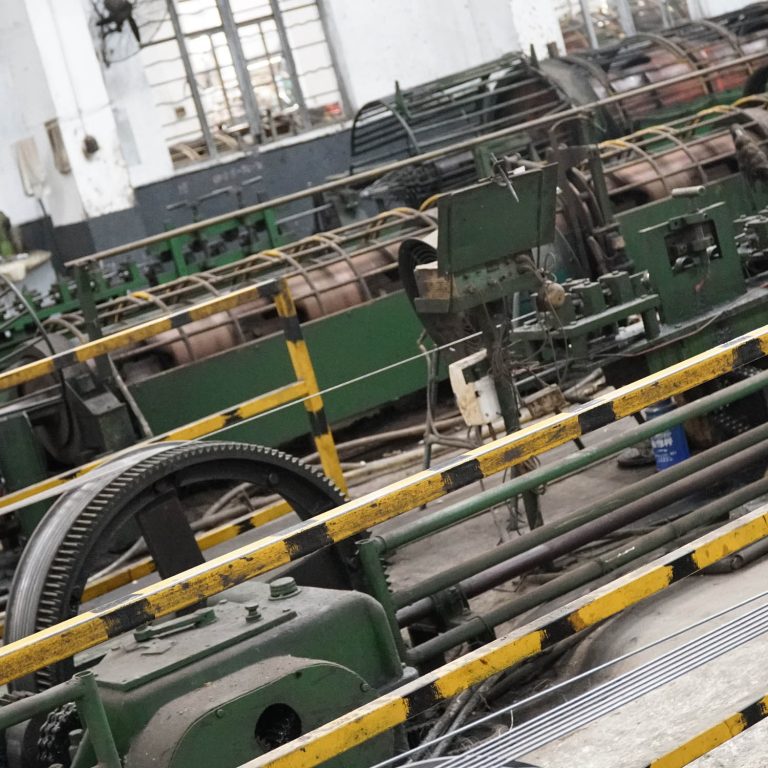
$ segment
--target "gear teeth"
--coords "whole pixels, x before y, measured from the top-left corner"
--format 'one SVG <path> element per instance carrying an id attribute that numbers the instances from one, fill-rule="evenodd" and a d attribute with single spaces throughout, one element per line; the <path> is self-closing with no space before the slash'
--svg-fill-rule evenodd
<path id="1" fill-rule="evenodd" d="M 240 443 L 215 442 L 179 443 L 142 459 L 139 453 L 134 464 L 127 467 L 99 489 L 94 489 L 93 494 L 81 509 L 73 511 L 74 519 L 60 539 L 53 557 L 48 563 L 32 562 L 34 534 L 22 556 L 17 569 L 32 574 L 24 583 L 28 594 L 12 594 L 9 598 L 10 614 L 14 603 L 35 600 L 33 626 L 14 627 L 15 633 L 8 639 L 16 639 L 51 626 L 76 614 L 87 573 L 91 571 L 98 551 L 98 542 L 116 531 L 125 521 L 122 512 L 141 492 L 145 492 L 159 482 L 193 466 L 228 461 L 249 461 L 266 469 L 282 471 L 282 486 L 301 488 L 307 502 L 298 510 L 305 519 L 342 503 L 347 500 L 340 489 L 317 468 L 308 465 L 298 458 L 269 447 Z M 72 660 L 35 672 L 37 690 L 48 688 L 71 677 Z M 76 491 L 61 499 L 70 499 L 70 503 L 82 503 L 84 497 Z M 66 507 L 59 512 L 66 514 Z"/>

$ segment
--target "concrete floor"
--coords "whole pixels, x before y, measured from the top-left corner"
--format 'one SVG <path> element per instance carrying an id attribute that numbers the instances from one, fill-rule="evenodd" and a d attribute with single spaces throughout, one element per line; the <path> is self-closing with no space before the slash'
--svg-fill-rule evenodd
<path id="1" fill-rule="evenodd" d="M 756 699 L 768 693 L 768 666 L 764 662 L 768 648 L 768 638 L 760 637 L 628 705 L 557 742 L 525 756 L 526 761 L 542 768 L 645 766 Z M 760 561 L 732 574 L 719 576 L 692 576 L 657 597 L 644 602 L 607 624 L 589 639 L 579 662 L 569 668 L 568 673 L 590 668 L 654 641 L 747 598 L 765 591 L 768 577 L 768 561 Z M 697 768 L 763 768 L 768 762 L 768 725 L 763 723 L 691 764 Z M 611 675 L 630 669 L 669 648 L 676 640 L 615 665 Z M 733 615 L 712 621 L 685 635 L 685 639 L 699 636 Z"/>
<path id="2" fill-rule="evenodd" d="M 543 768 L 601 768 L 611 766 L 642 766 L 724 717 L 759 694 L 768 693 L 768 666 L 763 663 L 768 642 L 761 639 L 748 645 L 552 745 L 526 757 L 526 761 Z M 645 602 L 592 634 L 568 663 L 557 669 L 556 681 L 613 658 L 765 589 L 768 563 L 758 563 L 731 575 L 691 577 L 652 601 Z M 497 546 L 501 540 L 518 535 L 506 532 L 506 508 L 487 512 L 449 530 L 406 547 L 391 558 L 390 577 L 396 589 L 414 584 L 452 564 Z M 554 521 L 651 473 L 651 469 L 621 470 L 611 459 L 549 486 L 541 499 L 545 521 Z M 693 764 L 699 768 L 729 767 L 762 768 L 768 764 L 767 726 L 760 726 Z M 473 610 L 481 611 L 537 586 L 517 579 L 471 601 Z M 354 486 L 355 498 L 419 470 L 418 457 L 413 463 Z M 633 425 L 622 421 L 591 434 L 584 442 L 591 446 Z M 238 539 L 240 545 L 286 527 L 292 520 L 284 518 Z M 426 514 L 479 491 L 477 485 L 430 504 Z M 557 462 L 577 448 L 570 443 L 541 456 L 542 463 Z M 380 526 L 378 530 L 391 530 L 426 513 L 415 510 Z M 536 616 L 541 608 L 499 628 L 499 634 Z M 233 547 L 231 542 L 207 553 L 208 558 Z M 583 589 L 557 601 L 561 604 L 589 590 Z M 500 476 L 486 481 L 486 488 L 503 481 Z M 643 659 L 633 659 L 632 666 Z"/>
<path id="3" fill-rule="evenodd" d="M 768 667 L 765 663 L 768 639 L 759 638 L 556 743 L 523 758 L 539 768 L 596 768 L 644 766 L 768 691 Z M 768 561 L 760 561 L 729 575 L 692 576 L 656 598 L 639 605 L 594 632 L 554 676 L 555 683 L 636 649 L 768 589 Z M 500 539 L 517 535 L 505 532 L 506 509 L 478 516 L 457 527 L 408 546 L 392 557 L 389 573 L 395 589 L 415 584 L 449 565 L 499 545 Z M 611 459 L 549 486 L 541 500 L 545 520 L 554 521 L 651 473 L 650 469 L 621 471 Z M 761 724 L 691 764 L 697 768 L 764 768 L 768 763 L 768 724 Z M 515 580 L 471 601 L 473 610 L 482 611 L 536 586 Z M 673 647 L 671 642 L 620 664 L 590 682 L 594 684 L 646 661 L 651 656 Z M 619 423 L 587 437 L 590 446 L 632 425 Z M 542 457 L 543 463 L 556 462 L 576 448 L 570 443 Z M 701 634 L 733 616 L 729 615 L 683 636 L 678 643 Z M 536 610 L 498 629 L 500 634 L 531 619 L 544 610 Z M 379 528 L 392 529 L 424 513 L 416 510 Z M 457 497 L 475 492 L 471 489 L 429 505 L 431 510 L 455 503 Z M 585 587 L 557 601 L 560 605 L 588 591 Z M 380 487 L 389 478 L 382 478 L 373 485 Z M 501 478 L 493 478 L 489 483 L 495 485 Z"/>

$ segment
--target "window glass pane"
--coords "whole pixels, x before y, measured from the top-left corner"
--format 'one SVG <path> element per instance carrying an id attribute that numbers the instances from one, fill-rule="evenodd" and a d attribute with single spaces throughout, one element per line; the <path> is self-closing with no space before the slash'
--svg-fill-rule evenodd
<path id="1" fill-rule="evenodd" d="M 246 104 L 231 45 L 221 19 L 216 0 L 174 0 L 194 81 L 188 81 L 180 49 L 168 19 L 158 26 L 156 35 L 143 46 L 141 56 L 161 119 L 166 138 L 175 160 L 205 159 L 207 151 L 201 118 L 215 135 L 218 152 L 242 146 L 240 139 L 248 129 Z M 255 98 L 260 122 L 259 133 L 262 139 L 268 141 L 343 117 L 339 86 L 316 0 L 276 0 L 275 6 L 268 0 L 229 0 L 249 81 Z M 274 7 L 279 9 L 284 32 L 291 50 L 294 73 L 282 45 L 280 28 L 273 14 Z M 195 88 L 202 106 L 202 115 L 198 115 L 193 95 Z"/>

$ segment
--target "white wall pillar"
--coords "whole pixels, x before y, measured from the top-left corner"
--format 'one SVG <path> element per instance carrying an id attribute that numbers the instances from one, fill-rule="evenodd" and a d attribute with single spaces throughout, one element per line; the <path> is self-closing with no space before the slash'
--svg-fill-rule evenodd
<path id="1" fill-rule="evenodd" d="M 749 4 L 749 0 L 689 0 L 689 10 L 699 10 L 700 14 L 698 18 L 713 16 L 741 9 Z M 694 8 L 690 9 L 693 4 Z"/>
<path id="2" fill-rule="evenodd" d="M 561 30 L 553 2 L 533 2 L 533 0 L 509 0 L 512 24 L 517 34 L 519 49 L 528 54 L 532 45 L 540 59 L 548 57 L 547 47 L 548 43 L 555 43 L 560 54 L 565 53 L 565 47 Z"/>
<path id="3" fill-rule="evenodd" d="M 16 159 L 15 143 L 31 137 L 39 148 L 47 176 L 52 169 L 52 162 L 45 150 L 47 143 L 44 124 L 54 113 L 51 97 L 45 82 L 45 75 L 36 52 L 36 46 L 28 16 L 23 3 L 12 2 L 7 4 L 0 17 L 0 100 L 6 107 L 0 117 L 0 177 L 3 181 L 0 191 L 0 208 L 15 223 L 23 223 L 40 218 L 42 214 L 38 201 L 25 195 Z"/>
<path id="4" fill-rule="evenodd" d="M 50 182 L 50 211 L 55 224 L 62 225 L 115 212 L 131 208 L 134 203 L 132 187 L 120 144 L 117 127 L 88 27 L 88 18 L 80 0 L 27 0 L 26 4 L 45 81 L 50 93 L 54 111 L 50 117 L 57 120 L 71 170 L 67 173 L 53 172 Z M 99 149 L 90 155 L 84 151 L 85 137 L 94 137 Z M 79 203 L 71 197 L 70 182 L 74 183 Z"/>
<path id="5" fill-rule="evenodd" d="M 113 109 L 120 141 L 132 185 L 137 187 L 171 177 L 174 173 L 173 163 L 165 140 L 159 112 L 156 107 L 140 56 L 137 55 L 103 68 L 103 76 Z"/>

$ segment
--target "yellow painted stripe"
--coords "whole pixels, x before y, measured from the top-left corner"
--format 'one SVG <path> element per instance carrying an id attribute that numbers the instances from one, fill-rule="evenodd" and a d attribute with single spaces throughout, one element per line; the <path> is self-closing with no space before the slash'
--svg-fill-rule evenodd
<path id="1" fill-rule="evenodd" d="M 673 579 L 673 570 L 667 566 L 662 566 L 633 580 L 625 585 L 613 588 L 607 594 L 597 597 L 591 602 L 571 615 L 569 620 L 575 631 L 580 631 L 618 613 L 625 607 L 641 601 L 652 595 L 656 594 L 669 586 Z"/>
<path id="2" fill-rule="evenodd" d="M 721 722 L 701 733 L 666 755 L 651 762 L 649 768 L 681 768 L 685 766 L 739 735 L 768 715 L 768 695 L 751 705 L 757 710 L 759 719 L 752 715 L 752 722 L 749 721 L 744 711 L 733 714 Z"/>
<path id="3" fill-rule="evenodd" d="M 136 444 L 125 450 L 99 458 L 78 468 L 47 479 L 0 497 L 0 510 L 22 501 L 28 500 L 39 494 L 65 485 L 73 479 L 81 477 L 128 452 L 140 447 L 174 441 L 191 440 L 206 436 L 231 423 L 236 424 L 238 420 L 251 417 L 306 396 L 307 390 L 305 383 L 298 381 L 228 409 Z M 234 421 L 230 415 L 235 414 Z"/>
<path id="4" fill-rule="evenodd" d="M 324 406 L 314 368 L 306 342 L 303 338 L 289 338 L 286 331 L 286 342 L 289 356 L 296 378 L 306 383 L 308 391 L 311 396 L 304 401 L 304 407 L 310 415 L 323 412 Z M 348 494 L 348 488 L 330 427 L 324 435 L 312 435 L 324 473 L 331 478 L 344 494 Z M 297 319 L 295 304 L 284 280 L 279 282 L 279 292 L 273 297 L 277 313 L 286 324 Z M 301 328 L 297 325 L 295 330 L 301 335 Z"/>
<path id="5" fill-rule="evenodd" d="M 200 534 L 196 537 L 198 545 L 203 551 L 233 539 L 241 533 L 241 522 L 246 522 L 248 526 L 247 530 L 252 530 L 280 518 L 291 512 L 292 508 L 288 503 L 281 501 L 267 507 L 250 516 L 234 522 L 226 524 Z M 144 558 L 88 583 L 83 591 L 82 602 L 87 602 L 154 573 L 156 569 L 154 561 L 150 558 Z M 5 614 L 0 622 L 0 637 L 3 637 Z"/>
<path id="6" fill-rule="evenodd" d="M 377 722 L 376 717 L 390 711 L 392 696 L 398 696 L 405 702 L 404 712 L 410 712 L 408 705 L 416 692 L 434 690 L 436 700 L 451 697 L 541 651 L 549 628 L 563 626 L 563 622 L 569 623 L 574 631 L 580 631 L 608 618 L 662 590 L 672 582 L 673 563 L 702 551 L 710 551 L 716 546 L 728 555 L 742 546 L 745 539 L 744 531 L 748 531 L 752 542 L 768 536 L 768 504 L 742 518 L 687 545 L 539 619 L 404 686 L 393 693 L 367 704 L 288 744 L 245 764 L 239 768 L 312 768 L 342 753 L 332 750 L 351 743 L 357 744 L 365 737 L 358 723 Z M 335 730 L 339 736 L 334 740 L 329 737 Z M 405 723 L 406 716 L 396 726 Z"/>
<path id="7" fill-rule="evenodd" d="M 143 592 L 109 608 L 111 614 L 135 610 L 136 601 L 146 600 L 154 615 L 165 615 L 191 605 L 232 584 L 232 573 L 242 578 L 251 578 L 289 561 L 292 556 L 301 556 L 315 550 L 325 537 L 338 541 L 446 494 L 454 487 L 461 487 L 473 481 L 479 468 L 492 466 L 499 470 L 519 463 L 533 444 L 550 448 L 566 442 L 572 433 L 574 413 L 547 420 L 541 424 L 503 438 L 464 454 L 441 468 L 425 471 L 325 513 L 293 529 L 282 540 L 269 537 L 154 586 L 149 593 Z M 764 327 L 752 334 L 693 358 L 685 363 L 657 373 L 653 386 L 646 386 L 645 393 L 634 401 L 637 408 L 654 403 L 658 397 L 657 382 L 676 376 L 686 370 L 709 366 L 711 359 L 721 352 L 730 351 L 735 361 L 735 351 L 768 332 Z M 603 416 L 612 403 L 638 391 L 635 385 L 616 391 L 612 396 L 598 399 L 593 405 L 579 409 L 577 418 L 587 424 L 596 407 Z M 82 628 L 68 630 L 70 655 L 88 648 L 89 618 L 82 618 Z M 0 650 L 0 670 L 2 660 L 23 649 L 17 643 Z M 765 524 L 754 527 L 752 535 L 762 537 L 766 528 Z M 607 600 L 598 615 L 605 616 L 613 610 Z M 55 658 L 41 659 L 39 655 L 34 658 L 40 665 L 54 662 Z M 629 589 L 624 599 L 641 599 Z M 749 518 L 740 520 L 734 529 L 744 527 Z M 595 619 L 585 614 L 581 619 L 585 623 Z M 736 551 L 726 540 L 723 545 L 729 551 Z M 653 587 L 650 581 L 645 584 L 644 594 Z M 733 544 L 743 547 L 743 537 Z M 27 657 L 26 664 L 34 664 L 32 657 Z M 28 642 L 34 647 L 34 635 Z M 754 343 L 747 348 L 754 353 Z"/>
<path id="8" fill-rule="evenodd" d="M 251 545 L 210 561 L 180 574 L 137 591 L 116 606 L 111 606 L 101 611 L 89 611 L 0 648 L 0 686 L 40 668 L 70 657 L 81 650 L 93 647 L 110 638 L 109 627 L 116 622 L 124 622 L 134 609 L 148 616 L 164 616 L 195 604 L 228 588 L 238 581 L 255 575 L 253 556 L 243 556 L 244 551 L 258 551 L 256 571 L 265 572 L 290 562 L 289 552 L 284 542 L 276 537 L 265 537 L 258 542 L 258 546 Z"/>
<path id="9" fill-rule="evenodd" d="M 696 737 L 672 752 L 654 761 L 650 765 L 654 768 L 675 768 L 685 766 L 736 736 L 744 731 L 746 726 L 745 719 L 738 713 L 732 716 L 705 732 Z"/>
<path id="10" fill-rule="evenodd" d="M 114 333 L 99 339 L 93 340 L 47 358 L 24 365 L 0 374 L 0 390 L 8 389 L 52 373 L 56 367 L 56 361 L 72 356 L 77 362 L 84 362 L 132 345 L 173 329 L 174 320 L 187 317 L 189 321 L 202 319 L 252 301 L 264 295 L 264 288 L 269 285 L 274 285 L 274 280 L 243 288 L 167 315 Z"/>
<path id="11" fill-rule="evenodd" d="M 241 522 L 247 523 L 247 530 L 252 530 L 280 518 L 293 510 L 287 502 L 277 502 L 241 520 L 225 524 L 201 533 L 196 536 L 197 544 L 203 551 L 235 538 L 241 531 Z M 87 602 L 140 579 L 156 571 L 154 560 L 150 558 L 144 558 L 124 568 L 119 569 L 97 580 L 91 581 L 87 584 L 82 597 L 82 602 Z"/>

